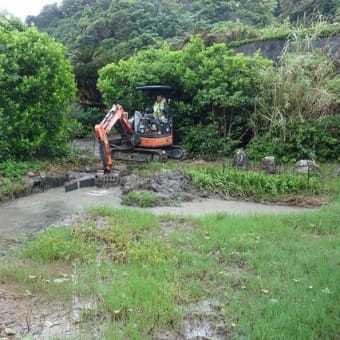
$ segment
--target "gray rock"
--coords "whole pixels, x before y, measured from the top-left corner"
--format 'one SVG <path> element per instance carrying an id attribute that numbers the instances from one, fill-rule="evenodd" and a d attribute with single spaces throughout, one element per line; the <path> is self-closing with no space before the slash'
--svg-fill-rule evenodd
<path id="1" fill-rule="evenodd" d="M 301 174 L 305 174 L 309 172 L 313 172 L 320 171 L 320 166 L 317 164 L 316 164 L 314 160 L 299 160 L 299 161 L 295 163 L 294 170 L 296 173 Z"/>
<path id="2" fill-rule="evenodd" d="M 243 150 L 238 150 L 235 155 L 233 159 L 233 167 L 242 168 L 247 167 L 249 163 L 249 159 L 245 151 Z"/>
<path id="3" fill-rule="evenodd" d="M 275 158 L 274 156 L 267 156 L 261 159 L 261 161 L 260 166 L 261 164 L 261 170 L 264 171 L 269 174 L 274 174 L 276 173 Z"/>
<path id="4" fill-rule="evenodd" d="M 332 171 L 332 176 L 336 177 L 339 176 L 340 176 L 340 168 L 337 168 Z"/>
<path id="5" fill-rule="evenodd" d="M 12 336 L 16 335 L 16 331 L 13 329 L 9 328 L 5 328 L 5 334 L 8 336 Z"/>

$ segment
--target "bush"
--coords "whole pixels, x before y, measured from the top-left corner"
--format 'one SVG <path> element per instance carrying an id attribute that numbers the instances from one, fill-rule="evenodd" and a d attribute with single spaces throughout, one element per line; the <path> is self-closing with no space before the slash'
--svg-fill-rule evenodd
<path id="1" fill-rule="evenodd" d="M 272 155 L 285 162 L 294 162 L 299 159 L 314 159 L 320 162 L 329 161 L 339 161 L 340 147 L 339 143 L 340 137 L 340 114 L 332 116 L 326 116 L 318 120 L 312 119 L 307 120 L 302 124 L 298 122 L 292 122 L 286 126 L 287 134 L 284 140 L 278 131 L 273 131 L 253 138 L 247 148 L 247 152 L 250 158 L 259 159 L 267 155 Z"/>
<path id="2" fill-rule="evenodd" d="M 105 114 L 99 108 L 95 107 L 83 107 L 79 105 L 74 105 L 71 111 L 70 118 L 76 121 L 78 123 L 73 125 L 73 128 L 71 132 L 72 137 L 77 138 L 81 138 L 87 136 L 94 136 L 94 126 L 101 121 Z"/>
<path id="3" fill-rule="evenodd" d="M 0 132 L 2 137 L 0 141 L 0 161 L 12 158 L 24 159 L 37 154 L 47 154 L 51 156 L 63 153 L 68 138 L 67 123 L 67 117 L 68 107 L 75 94 L 75 82 L 70 63 L 66 58 L 66 50 L 46 34 L 40 33 L 33 27 L 21 32 L 16 30 L 6 31 L 0 27 L 0 101 L 1 105 L 0 116 Z"/>
<path id="4" fill-rule="evenodd" d="M 41 170 L 44 166 L 44 164 L 40 162 L 20 162 L 9 160 L 0 163 L 0 171 L 3 175 L 3 176 L 8 178 L 11 179 L 20 179 L 22 176 L 30 171 L 37 171 Z"/>
<path id="5" fill-rule="evenodd" d="M 195 157 L 199 157 L 208 160 L 213 160 L 218 157 L 230 155 L 238 143 L 236 140 L 236 142 L 227 137 L 223 138 L 219 137 L 219 127 L 215 124 L 210 124 L 204 127 L 202 123 L 187 129 L 187 133 L 184 135 L 182 145 L 183 143 L 184 148 L 190 152 L 190 156 Z"/>

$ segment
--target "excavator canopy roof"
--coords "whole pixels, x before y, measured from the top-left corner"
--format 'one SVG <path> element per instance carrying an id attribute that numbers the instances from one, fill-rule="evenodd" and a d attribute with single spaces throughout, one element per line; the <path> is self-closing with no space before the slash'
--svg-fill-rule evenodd
<path id="1" fill-rule="evenodd" d="M 164 92 L 168 92 L 172 90 L 172 87 L 167 85 L 146 85 L 144 86 L 140 86 L 136 87 L 136 90 L 139 90 L 149 92 L 152 94 L 163 94 Z"/>

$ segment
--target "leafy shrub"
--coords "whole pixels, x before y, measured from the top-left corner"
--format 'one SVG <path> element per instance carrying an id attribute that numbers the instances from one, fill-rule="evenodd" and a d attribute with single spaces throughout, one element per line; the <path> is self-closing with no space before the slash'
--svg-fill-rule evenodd
<path id="1" fill-rule="evenodd" d="M 42 169 L 44 165 L 42 162 L 21 162 L 9 160 L 8 160 L 1 163 L 0 164 L 0 172 L 2 172 L 3 176 L 8 178 L 11 179 L 18 179 L 29 171 L 37 171 Z"/>
<path id="2" fill-rule="evenodd" d="M 238 142 L 232 141 L 229 137 L 221 138 L 219 135 L 219 127 L 215 124 L 209 124 L 205 126 L 203 124 L 199 124 L 194 126 L 189 129 L 187 129 L 187 133 L 184 135 L 182 143 L 185 149 L 189 151 L 190 155 L 193 157 L 199 157 L 208 160 L 213 160 L 220 156 L 224 156 L 229 155 L 236 146 Z"/>
<path id="3" fill-rule="evenodd" d="M 70 63 L 66 58 L 66 51 L 63 46 L 57 43 L 46 34 L 42 34 L 32 27 L 21 32 L 14 30 L 7 32 L 0 27 L 0 101 L 1 105 L 0 116 L 0 132 L 2 137 L 0 141 L 0 161 L 15 157 L 21 159 L 26 159 L 31 156 L 44 153 L 52 156 L 63 153 L 67 140 L 67 112 L 70 101 L 75 97 L 75 82 Z"/>
<path id="4" fill-rule="evenodd" d="M 69 116 L 79 124 L 73 126 L 72 137 L 81 138 L 87 136 L 93 136 L 94 132 L 94 126 L 100 122 L 104 116 L 103 111 L 96 107 L 83 107 L 79 105 L 74 105 Z"/>
<path id="5" fill-rule="evenodd" d="M 287 132 L 285 140 L 277 130 L 275 130 L 253 138 L 247 148 L 247 153 L 251 158 L 258 159 L 268 155 L 272 155 L 285 162 L 293 162 L 299 159 L 314 159 L 320 162 L 329 161 L 338 161 L 340 153 L 340 147 L 339 143 L 340 137 L 340 115 L 326 116 L 318 120 L 312 119 L 307 120 L 302 124 L 296 121 L 289 123 L 286 128 Z"/>

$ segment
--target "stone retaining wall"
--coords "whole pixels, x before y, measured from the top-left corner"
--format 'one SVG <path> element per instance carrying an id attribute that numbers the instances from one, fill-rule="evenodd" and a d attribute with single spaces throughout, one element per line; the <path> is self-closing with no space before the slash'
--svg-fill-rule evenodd
<path id="1" fill-rule="evenodd" d="M 238 52 L 242 52 L 246 55 L 249 56 L 253 55 L 256 51 L 260 50 L 260 52 L 263 56 L 276 62 L 278 61 L 278 58 L 282 51 L 286 42 L 286 39 L 270 39 L 272 40 L 259 41 L 247 44 L 234 48 L 234 50 Z M 340 34 L 327 38 L 321 38 L 315 42 L 315 47 L 320 48 L 340 62 Z"/>

